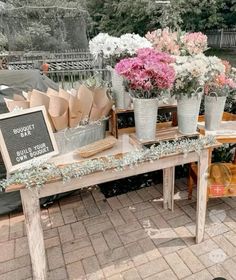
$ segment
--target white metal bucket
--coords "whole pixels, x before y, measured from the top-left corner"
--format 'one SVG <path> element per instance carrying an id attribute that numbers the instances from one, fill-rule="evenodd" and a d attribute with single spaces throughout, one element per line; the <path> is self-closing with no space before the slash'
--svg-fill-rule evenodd
<path id="1" fill-rule="evenodd" d="M 218 129 L 222 120 L 222 118 L 226 101 L 226 97 L 225 96 L 221 97 L 213 96 L 205 96 L 205 126 L 206 130 L 213 131 Z"/>
<path id="2" fill-rule="evenodd" d="M 197 96 L 193 96 L 190 98 L 187 96 L 181 96 L 181 97 L 177 99 L 177 107 L 178 125 L 178 129 L 180 133 L 185 134 L 193 134 L 195 133 L 197 129 L 197 125 L 200 108 L 201 101 L 202 95 L 195 95 Z"/>
<path id="3" fill-rule="evenodd" d="M 123 82 L 124 81 L 123 77 L 116 73 L 116 72 L 112 67 L 111 70 L 111 75 L 112 87 L 114 95 L 115 103 L 116 108 L 121 109 L 125 109 L 129 108 L 131 103 L 131 99 L 129 94 L 125 89 Z"/>
<path id="4" fill-rule="evenodd" d="M 133 98 L 134 110 L 135 121 L 136 135 L 138 139 L 143 140 L 153 140 L 155 139 L 156 131 L 157 113 L 158 109 L 158 100 L 156 99 L 141 99 Z"/>

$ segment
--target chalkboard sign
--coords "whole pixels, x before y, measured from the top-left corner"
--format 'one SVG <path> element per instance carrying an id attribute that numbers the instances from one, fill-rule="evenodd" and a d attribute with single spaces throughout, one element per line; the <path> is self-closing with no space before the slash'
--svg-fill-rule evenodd
<path id="1" fill-rule="evenodd" d="M 12 172 L 30 165 L 36 159 L 45 159 L 57 154 L 58 154 L 58 150 L 50 124 L 44 107 L 37 107 L 24 110 L 18 112 L 8 113 L 0 115 L 0 145 L 1 151 L 8 173 Z"/>

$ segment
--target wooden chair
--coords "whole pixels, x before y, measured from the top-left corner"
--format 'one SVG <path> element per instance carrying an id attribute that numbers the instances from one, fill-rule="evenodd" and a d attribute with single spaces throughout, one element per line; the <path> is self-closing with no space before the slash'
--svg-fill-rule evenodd
<path id="1" fill-rule="evenodd" d="M 191 163 L 189 167 L 188 182 L 187 180 L 188 190 L 188 199 L 191 200 L 192 198 L 192 194 L 194 185 L 197 184 L 197 180 L 198 168 L 197 163 Z M 236 115 L 230 113 L 224 112 L 222 119 L 222 121 L 236 121 Z M 232 172 L 233 177 L 233 181 L 235 181 L 234 175 L 235 176 L 236 176 L 235 172 L 236 160 L 236 153 L 235 151 L 234 161 L 233 159 L 233 164 L 228 164 L 228 166 Z M 228 140 L 227 137 L 223 137 L 219 139 L 217 139 L 217 140 L 222 143 L 232 143 L 232 139 Z M 205 117 L 206 116 L 202 115 L 198 117 L 199 122 L 201 122 L 205 121 Z M 200 133 L 202 134 L 206 134 L 205 133 L 204 129 L 200 129 Z M 210 157 L 210 161 L 211 161 L 211 155 Z M 211 150 L 210 154 L 212 152 Z M 209 162 L 210 165 L 211 162 Z M 236 144 L 236 139 L 235 142 Z"/>

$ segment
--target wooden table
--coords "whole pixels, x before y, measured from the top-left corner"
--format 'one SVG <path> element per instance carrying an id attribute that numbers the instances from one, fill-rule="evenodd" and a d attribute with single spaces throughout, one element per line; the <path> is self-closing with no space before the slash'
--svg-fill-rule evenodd
<path id="1" fill-rule="evenodd" d="M 40 188 L 25 189 L 24 186 L 13 186 L 8 188 L 7 191 L 14 191 L 20 189 L 21 196 L 24 214 L 29 247 L 33 272 L 33 276 L 35 280 L 43 280 L 47 279 L 47 275 L 45 249 L 40 211 L 39 199 L 45 197 L 91 186 L 102 183 L 132 176 L 149 172 L 163 169 L 163 200 L 164 208 L 173 210 L 173 204 L 175 173 L 175 166 L 197 161 L 199 163 L 198 176 L 197 206 L 196 223 L 196 243 L 203 241 L 205 222 L 207 195 L 207 183 L 205 173 L 208 167 L 209 147 L 205 147 L 199 154 L 195 152 L 191 152 L 186 155 L 180 154 L 176 154 L 151 162 L 146 162 L 132 168 L 128 167 L 121 171 L 113 171 L 109 170 L 95 173 L 85 176 L 80 179 L 73 179 L 69 182 L 65 184 L 61 181 L 49 183 Z M 125 134 L 120 137 L 117 146 L 106 152 L 101 153 L 99 156 L 110 155 L 115 155 L 119 153 L 126 153 L 135 149 L 129 142 L 129 136 Z M 54 158 L 53 161 L 57 164 L 65 164 L 80 160 L 79 158 L 74 158 L 71 153 L 60 157 Z"/>

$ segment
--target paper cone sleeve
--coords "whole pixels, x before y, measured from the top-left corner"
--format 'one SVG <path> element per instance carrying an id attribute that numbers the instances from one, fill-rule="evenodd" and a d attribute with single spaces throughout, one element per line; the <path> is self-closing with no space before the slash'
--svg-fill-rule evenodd
<path id="1" fill-rule="evenodd" d="M 107 89 L 105 86 L 104 88 L 98 87 L 100 88 L 95 88 L 92 90 L 93 94 L 93 99 L 94 99 L 93 103 L 99 108 L 102 108 L 107 105 L 108 98 L 107 95 Z"/>
<path id="2" fill-rule="evenodd" d="M 16 108 L 20 108 L 25 109 L 29 108 L 30 104 L 29 105 L 29 101 L 17 101 L 5 98 L 4 99 L 4 100 L 9 111 L 10 112 L 11 112 Z"/>
<path id="3" fill-rule="evenodd" d="M 47 95 L 50 96 L 59 96 L 59 92 L 58 92 L 55 90 L 51 88 L 48 88 L 47 91 Z"/>
<path id="4" fill-rule="evenodd" d="M 66 91 L 61 88 L 59 90 L 59 97 L 66 99 L 68 102 L 70 98 L 70 94 Z"/>
<path id="5" fill-rule="evenodd" d="M 111 111 L 113 104 L 114 103 L 112 99 L 108 99 L 108 101 L 105 107 L 103 108 L 102 113 L 102 117 L 105 117 L 109 115 Z"/>
<path id="6" fill-rule="evenodd" d="M 70 95 L 69 104 L 69 127 L 74 127 L 78 126 L 79 123 L 82 119 L 82 114 L 79 110 L 80 107 L 79 102 L 79 101 L 76 96 Z"/>
<path id="7" fill-rule="evenodd" d="M 50 98 L 44 93 L 37 90 L 33 90 L 30 97 L 30 107 L 45 106 L 46 110 L 48 110 L 50 101 Z"/>
<path id="8" fill-rule="evenodd" d="M 78 91 L 77 97 L 79 101 L 79 110 L 82 114 L 82 119 L 88 118 L 90 116 L 91 108 L 92 110 L 93 100 L 93 92 L 86 87 L 85 85 L 81 85 Z"/>
<path id="9" fill-rule="evenodd" d="M 68 116 L 69 118 L 68 110 L 69 106 L 68 101 L 67 101 L 63 98 L 62 98 L 55 96 L 50 96 L 50 100 L 49 109 L 48 111 L 51 118 L 54 126 L 57 131 L 59 131 L 64 129 L 68 127 Z"/>
<path id="10" fill-rule="evenodd" d="M 102 115 L 102 113 L 100 109 L 101 108 L 97 108 L 99 107 L 93 105 L 92 110 L 91 108 L 90 119 L 91 121 L 95 121 L 101 119 Z"/>
<path id="11" fill-rule="evenodd" d="M 24 96 L 18 94 L 14 94 L 13 96 L 13 100 L 16 101 L 26 101 L 26 98 L 25 100 Z"/>

